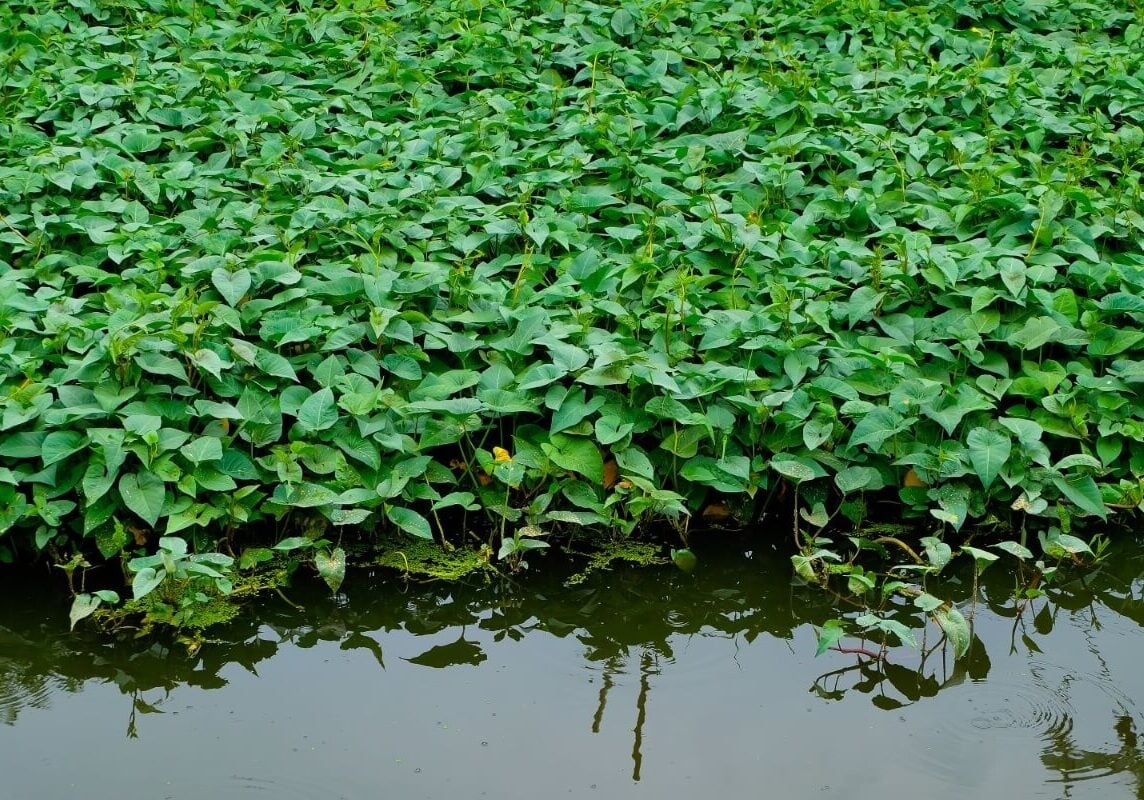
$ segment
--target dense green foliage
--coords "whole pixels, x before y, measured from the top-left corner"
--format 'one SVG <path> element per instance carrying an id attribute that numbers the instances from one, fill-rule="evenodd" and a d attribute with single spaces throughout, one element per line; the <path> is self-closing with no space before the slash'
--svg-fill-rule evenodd
<path id="1" fill-rule="evenodd" d="M 1144 201 L 1144 19 L 1135 3 L 951 2 L 755 2 L 640 0 L 619 4 L 459 0 L 288 3 L 236 0 L 4 3 L 0 25 L 0 556 L 90 543 L 107 557 L 136 554 L 137 594 L 176 572 L 226 590 L 228 559 L 186 555 L 250 524 L 304 511 L 317 564 L 335 585 L 346 563 L 313 519 L 344 527 L 384 522 L 415 536 L 460 539 L 476 514 L 515 559 L 556 525 L 597 525 L 625 534 L 650 518 L 678 518 L 714 503 L 738 510 L 792 483 L 816 526 L 836 508 L 857 522 L 876 496 L 955 529 L 986 516 L 1069 518 L 1139 505 L 1144 467 Z M 135 551 L 156 532 L 170 537 L 156 556 Z"/>

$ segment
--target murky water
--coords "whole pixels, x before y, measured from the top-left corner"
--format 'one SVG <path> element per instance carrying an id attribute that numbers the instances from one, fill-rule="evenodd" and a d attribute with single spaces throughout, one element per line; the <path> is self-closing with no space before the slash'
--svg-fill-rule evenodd
<path id="1" fill-rule="evenodd" d="M 90 633 L 67 634 L 64 609 L 37 599 L 5 577 L 0 616 L 0 796 L 7 800 L 205 798 L 657 798 L 978 798 L 1144 798 L 1144 554 L 1135 546 L 1020 611 L 1009 598 L 1017 576 L 994 566 L 974 603 L 967 585 L 961 591 L 976 634 L 971 656 L 955 665 L 948 652 L 893 651 L 885 662 L 831 651 L 816 659 L 814 626 L 833 615 L 829 595 L 789 585 L 790 566 L 776 554 L 743 546 L 703 551 L 698 571 L 618 568 L 567 588 L 554 562 L 518 581 L 460 586 L 408 585 L 390 575 L 353 578 L 337 598 L 293 590 L 310 608 L 299 613 L 275 597 L 223 630 L 195 656 L 152 642 L 108 642 Z M 931 624 L 925 643 L 931 649 L 939 637 Z"/>

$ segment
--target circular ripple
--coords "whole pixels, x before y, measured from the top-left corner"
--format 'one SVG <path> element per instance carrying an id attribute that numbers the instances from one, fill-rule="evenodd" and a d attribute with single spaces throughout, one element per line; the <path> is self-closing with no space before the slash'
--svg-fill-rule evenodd
<path id="1" fill-rule="evenodd" d="M 1071 686 L 1084 678 L 1071 671 L 1039 660 L 1031 660 L 1025 673 L 1005 675 L 975 683 L 972 690 L 972 699 L 976 712 L 968 720 L 969 727 L 986 735 L 1005 730 L 1030 731 L 1043 741 L 1054 741 L 1071 735 L 1076 710 L 1071 703 Z M 970 731 L 962 731 L 963 736 Z"/>
<path id="2" fill-rule="evenodd" d="M 1002 687 L 990 691 L 987 687 L 983 694 L 989 695 L 986 701 L 988 710 L 973 717 L 969 724 L 976 730 L 989 732 L 1005 729 L 1020 729 L 1033 731 L 1043 740 L 1050 741 L 1069 736 L 1072 731 L 1074 710 L 1066 694 L 1035 681 L 1029 684 L 1003 686 L 1004 694 L 999 699 L 995 696 Z"/>
<path id="3" fill-rule="evenodd" d="M 999 675 L 961 687 L 964 699 L 931 728 L 929 735 L 913 738 L 918 764 L 929 773 L 958 786 L 964 782 L 965 771 L 981 760 L 983 747 L 1002 759 L 1011 748 L 1024 751 L 1018 740 L 1038 740 L 1042 765 L 1053 775 L 1048 785 L 1107 778 L 1125 770 L 1125 763 L 1139 757 L 1134 748 L 1140 721 L 1131 698 L 1117 686 L 1109 674 L 1067 667 L 1034 657 L 1023 672 Z M 1107 720 L 1108 729 L 1103 740 L 1087 741 L 1082 729 L 1090 736 L 1101 727 L 1092 725 L 1093 720 Z M 1080 719 L 1086 724 L 1077 727 L 1073 719 Z"/>
<path id="4" fill-rule="evenodd" d="M 1075 711 L 1069 692 L 1070 673 L 1044 664 L 1031 663 L 1024 673 L 1006 674 L 944 688 L 938 701 L 949 705 L 936 715 L 922 714 L 927 729 L 920 735 L 907 737 L 919 768 L 926 774 L 950 786 L 964 786 L 968 774 L 980 767 L 984 756 L 1004 758 L 1008 752 L 1027 753 L 1027 746 L 1020 743 L 1032 738 L 1043 743 L 1037 748 L 1043 751 L 1052 750 L 1054 742 L 1068 741 L 1072 732 Z"/>
<path id="5" fill-rule="evenodd" d="M 51 696 L 60 690 L 57 680 L 52 676 L 39 673 L 30 668 L 16 665 L 5 665 L 0 659 L 0 724 L 15 725 L 21 711 L 30 708 L 47 708 L 50 704 Z"/>

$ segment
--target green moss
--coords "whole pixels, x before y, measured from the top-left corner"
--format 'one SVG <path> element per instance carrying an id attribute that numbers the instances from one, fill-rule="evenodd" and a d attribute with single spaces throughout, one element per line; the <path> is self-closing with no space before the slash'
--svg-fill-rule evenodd
<path id="1" fill-rule="evenodd" d="M 912 526 L 895 523 L 878 523 L 866 522 L 857 530 L 856 535 L 860 537 L 870 538 L 874 538 L 882 536 L 892 536 L 897 537 L 908 536 L 920 530 L 917 525 Z"/>
<path id="2" fill-rule="evenodd" d="M 117 607 L 102 606 L 94 616 L 105 629 L 114 629 L 130 623 L 149 633 L 152 629 L 168 627 L 191 633 L 196 642 L 202 638 L 196 634 L 210 627 L 231 621 L 237 616 L 245 602 L 251 597 L 287 584 L 289 580 L 289 572 L 277 563 L 245 575 L 229 594 L 224 595 L 213 592 L 200 599 L 189 594 L 180 596 L 177 583 L 163 587 L 139 600 L 129 600 Z"/>
<path id="3" fill-rule="evenodd" d="M 629 540 L 616 540 L 594 539 L 590 543 L 594 549 L 590 552 L 588 562 L 585 569 L 566 580 L 565 585 L 570 586 L 582 583 L 594 572 L 609 568 L 613 562 L 622 561 L 640 566 L 661 565 L 669 562 L 662 554 L 662 547 L 652 543 Z"/>
<path id="4" fill-rule="evenodd" d="M 159 626 L 185 630 L 199 631 L 234 619 L 241 609 L 241 596 L 231 595 L 209 597 L 206 601 L 193 601 L 183 605 L 168 602 L 152 594 L 140 600 L 131 600 L 118 607 L 100 609 L 95 616 L 107 629 L 116 629 L 129 622 L 133 623 L 146 633 Z"/>
<path id="5" fill-rule="evenodd" d="M 438 580 L 454 581 L 475 573 L 493 569 L 489 562 L 490 554 L 486 547 L 479 550 L 464 547 L 448 551 L 435 542 L 418 540 L 395 540 L 383 542 L 382 550 L 375 560 L 378 565 L 397 570 L 405 574 Z"/>

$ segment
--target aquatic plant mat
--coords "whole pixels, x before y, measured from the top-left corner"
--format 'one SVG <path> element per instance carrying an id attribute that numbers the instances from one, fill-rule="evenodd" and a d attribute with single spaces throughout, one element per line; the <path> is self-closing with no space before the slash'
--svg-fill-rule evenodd
<path id="1" fill-rule="evenodd" d="M 800 573 L 824 577 L 816 531 L 830 524 L 915 515 L 934 529 L 937 545 L 906 544 L 928 566 L 941 565 L 941 535 L 987 521 L 1015 539 L 1030 526 L 1058 556 L 1084 552 L 1069 530 L 1074 516 L 1103 518 L 1140 505 L 1144 472 L 1144 28 L 1138 3 L 620 2 L 243 2 L 242 0 L 6 3 L 0 8 L 0 559 L 48 554 L 68 570 L 122 557 L 137 598 L 177 580 L 182 603 L 233 589 L 236 572 L 300 553 L 336 589 L 346 568 L 346 545 L 380 526 L 485 554 L 517 569 L 548 535 L 585 526 L 635 536 L 646 521 L 675 521 L 686 546 L 687 515 L 749 522 L 772 502 L 797 514 Z M 248 525 L 272 525 L 280 549 L 246 549 Z M 116 599 L 111 589 L 84 597 L 74 616 Z"/>

